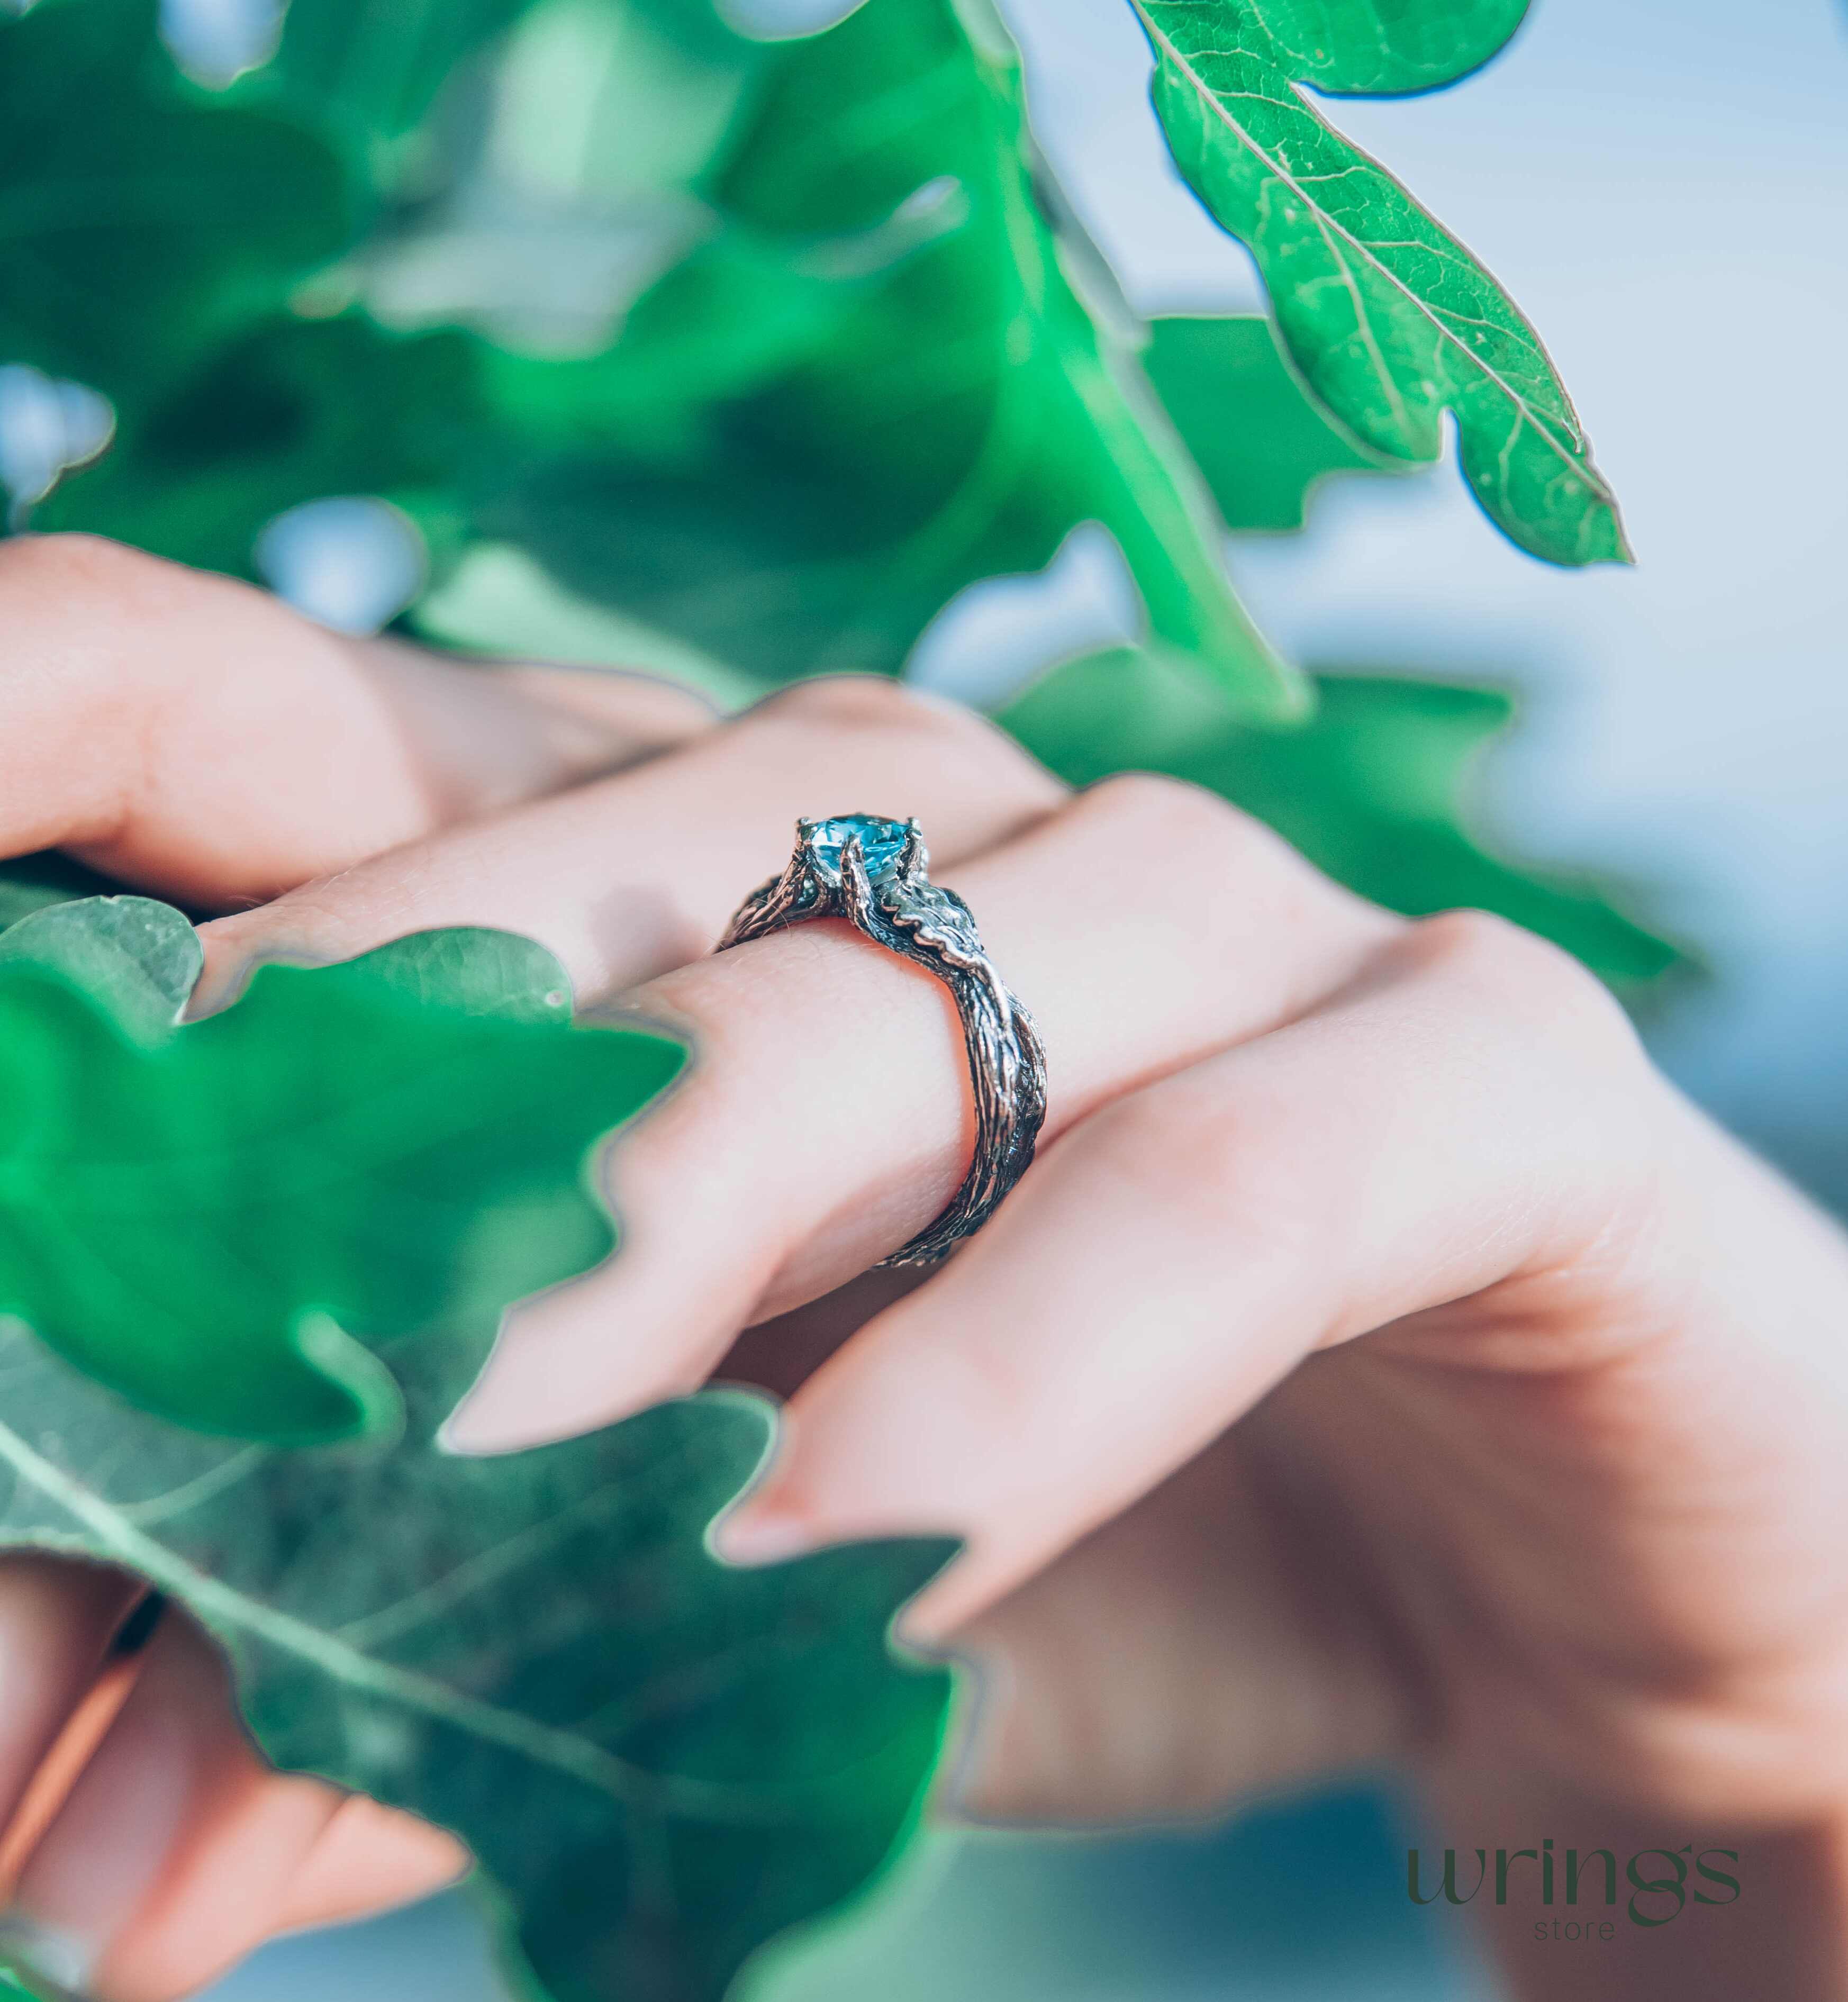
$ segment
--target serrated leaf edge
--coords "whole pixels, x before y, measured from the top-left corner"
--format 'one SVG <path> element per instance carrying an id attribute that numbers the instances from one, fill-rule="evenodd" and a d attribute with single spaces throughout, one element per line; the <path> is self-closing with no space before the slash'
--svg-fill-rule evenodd
<path id="1" fill-rule="evenodd" d="M 1341 262 L 1356 315 L 1372 354 L 1379 357 L 1379 344 L 1364 300 L 1330 236 L 1337 236 L 1372 268 L 1435 330 L 1445 344 L 1460 352 L 1506 396 L 1515 413 L 1515 424 L 1500 450 L 1504 458 L 1525 424 L 1536 430 L 1572 476 L 1581 478 L 1616 518 L 1616 497 L 1590 456 L 1578 459 L 1560 439 L 1550 423 L 1485 359 L 1472 351 L 1411 288 L 1310 197 L 1299 180 L 1252 137 L 1175 44 L 1156 23 L 1141 0 L 1129 0 L 1159 60 L 1167 60 L 1184 77 L 1208 110 L 1264 168 L 1301 200 L 1330 249 Z M 1484 267 L 1420 204 L 1395 176 L 1315 111 L 1281 67 L 1274 65 L 1302 109 L 1385 178 L 1501 291 Z M 1585 434 L 1562 382 L 1559 389 L 1576 445 L 1585 447 Z M 1395 406 L 1402 406 L 1402 398 L 1381 358 L 1376 372 Z M 1532 326 L 1509 303 L 1543 358 L 1546 351 Z M 1619 518 L 1616 523 L 1620 549 L 1627 560 L 1629 546 Z"/>

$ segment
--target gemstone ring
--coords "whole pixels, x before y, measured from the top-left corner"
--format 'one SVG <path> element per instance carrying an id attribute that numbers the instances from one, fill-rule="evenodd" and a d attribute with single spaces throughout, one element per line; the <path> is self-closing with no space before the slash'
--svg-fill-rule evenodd
<path id="1" fill-rule="evenodd" d="M 933 1223 L 881 1262 L 887 1266 L 934 1264 L 985 1222 L 1029 1166 L 1046 1110 L 1046 1073 L 1043 1048 L 1031 1017 L 999 977 L 984 952 L 973 916 L 959 896 L 928 881 L 926 853 L 919 821 L 856 814 L 797 821 L 796 846 L 784 870 L 745 899 L 717 948 L 720 951 L 797 923 L 825 917 L 844 918 L 875 943 L 927 968 L 950 990 L 963 1024 L 978 1130 L 973 1162 L 959 1191 Z"/>

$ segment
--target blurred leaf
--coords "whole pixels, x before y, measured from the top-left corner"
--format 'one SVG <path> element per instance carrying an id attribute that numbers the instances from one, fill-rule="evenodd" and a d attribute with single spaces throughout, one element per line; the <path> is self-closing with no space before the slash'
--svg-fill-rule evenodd
<path id="1" fill-rule="evenodd" d="M 1075 525 L 1098 519 L 1124 549 L 1157 642 L 1199 657 L 1256 716 L 1290 714 L 1303 692 L 1251 630 L 1223 574 L 1212 510 L 1131 357 L 1081 304 L 1029 181 L 1016 58 L 979 0 L 882 0 L 827 33 L 776 47 L 730 38 L 750 99 L 710 188 L 723 226 L 640 301 L 612 351 L 581 361 L 521 357 L 455 330 L 406 341 L 354 312 L 311 323 L 274 314 L 214 342 L 201 327 L 186 368 L 137 385 L 113 453 L 44 502 L 34 525 L 110 533 L 183 561 L 246 575 L 263 522 L 306 499 L 379 492 L 402 500 L 450 553 L 475 536 L 529 550 L 578 598 L 610 605 L 768 685 L 807 672 L 898 670 L 922 628 L 968 583 L 1043 566 Z M 302 0 L 263 88 L 350 131 L 419 116 L 403 78 L 420 47 L 445 62 L 510 12 L 476 6 L 443 26 L 417 5 L 389 19 L 343 0 Z M 54 14 L 128 5 L 131 0 L 52 0 Z M 187 115 L 288 127 L 220 106 Z M 350 26 L 350 67 L 333 59 Z"/>
<path id="2" fill-rule="evenodd" d="M 1149 378 L 1207 483 L 1228 527 L 1237 530 L 1299 531 L 1309 493 L 1325 474 L 1341 470 L 1379 470 L 1393 462 L 1359 448 L 1303 391 L 1278 349 L 1271 321 L 1261 315 L 1219 318 L 1172 317 L 1155 320 L 1143 360 Z"/>
<path id="3" fill-rule="evenodd" d="M 182 82 L 156 39 L 155 0 L 46 0 L 19 19 L 0 19 L 0 356 L 73 377 L 105 392 L 124 420 L 151 401 L 228 328 L 277 306 L 301 271 L 336 254 L 350 228 L 347 187 L 337 162 L 316 138 L 292 124 L 223 103 Z"/>
<path id="4" fill-rule="evenodd" d="M 471 337 L 455 330 L 406 337 L 385 332 L 359 313 L 326 321 L 272 318 L 206 356 L 159 403 L 122 429 L 113 449 L 93 466 L 71 477 L 33 514 L 37 529 L 78 528 L 116 537 L 178 561 L 252 577 L 256 534 L 271 517 L 308 499 L 431 487 L 448 489 L 493 441 L 483 431 L 476 386 L 478 347 Z"/>
<path id="5" fill-rule="evenodd" d="M 683 47 L 710 60 L 735 60 L 741 37 L 733 30 L 727 17 L 731 10 L 720 0 L 627 0 L 629 5 Z M 752 40 L 746 47 L 762 46 Z"/>
<path id="6" fill-rule="evenodd" d="M 1410 86 L 1365 80 L 1419 73 L 1442 82 L 1487 58 L 1519 16 L 1513 5 L 1387 6 L 1380 0 L 1131 0 L 1156 54 L 1155 102 L 1180 169 L 1221 225 L 1250 246 L 1268 285 L 1282 339 L 1309 385 L 1362 442 L 1385 454 L 1418 463 L 1438 455 L 1443 410 L 1456 413 L 1463 471 L 1485 511 L 1515 542 L 1535 555 L 1564 565 L 1629 559 L 1619 516 L 1564 389 L 1536 335 L 1488 273 L 1382 168 L 1326 124 L 1292 85 L 1292 77 L 1354 90 Z M 1362 58 L 1370 31 L 1379 54 L 1372 67 Z"/>
<path id="7" fill-rule="evenodd" d="M 26 1965 L 19 1955 L 18 1948 L 6 1939 L 3 1922 L 0 1922 L 0 1998 L 25 1998 L 26 2002 L 82 2002 L 67 1990 L 58 1986 Z"/>
<path id="8" fill-rule="evenodd" d="M 1194 678 L 1158 657 L 1118 653 L 1067 664 L 1031 688 L 997 719 L 1058 776 L 1079 786 L 1120 769 L 1151 769 L 1189 780 L 1221 794 L 1274 828 L 1321 869 L 1363 896 L 1409 916 L 1459 907 L 1490 909 L 1559 943 L 1617 985 L 1652 980 L 1679 961 L 1675 950 L 1614 909 L 1593 885 L 1505 863 L 1480 847 L 1466 825 L 1472 768 L 1513 714 L 1509 698 L 1490 689 L 1347 675 L 1318 675 L 1318 709 L 1306 727 L 1285 733 L 1247 729 L 1215 714 Z"/>
<path id="9" fill-rule="evenodd" d="M 494 71 L 493 146 L 504 161 L 516 163 L 519 181 L 571 199 L 615 204 L 643 190 L 685 190 L 706 170 L 730 124 L 744 78 L 769 52 L 730 30 L 709 0 L 536 0 Z"/>
<path id="10" fill-rule="evenodd" d="M 1122 546 L 1159 640 L 1199 659 L 1256 715 L 1293 713 L 1301 691 L 1254 633 L 1224 578 L 1211 510 L 1131 360 L 1086 311 L 1029 180 L 1016 55 L 980 0 L 877 0 L 828 32 L 767 51 L 734 145 L 710 190 L 728 230 L 639 303 L 627 335 L 600 367 L 601 389 L 557 377 L 557 430 L 600 402 L 611 426 L 597 452 L 561 452 L 482 505 L 483 532 L 529 547 L 574 592 L 616 604 L 762 678 L 854 668 L 894 672 L 924 623 L 964 584 L 988 575 L 1041 568 L 1077 522 L 1099 520 Z M 647 406 L 647 452 L 625 463 L 618 414 Z M 679 400 L 649 393 L 680 376 Z M 700 365 L 682 368 L 689 340 Z"/>
<path id="11" fill-rule="evenodd" d="M 450 1829 L 472 1849 L 494 1916 L 557 2002 L 717 2002 L 741 1962 L 767 1938 L 859 1890 L 908 1829 L 940 1743 L 950 1679 L 894 1660 L 884 1638 L 893 1615 L 952 1553 L 941 1540 L 859 1544 L 765 1569 L 731 1570 L 704 1547 L 706 1528 L 762 1465 L 775 1432 L 772 1408 L 754 1396 L 724 1391 L 660 1407 L 612 1428 L 534 1451 L 473 1460 L 444 1453 L 435 1433 L 483 1360 L 491 1330 L 413 1338 L 392 1352 L 405 1433 L 293 1451 L 203 1438 L 124 1407 L 12 1324 L 0 1324 L 0 1546 L 80 1553 L 133 1571 L 195 1614 L 225 1648 L 253 1739 L 283 1770 L 309 1772 Z"/>
<path id="12" fill-rule="evenodd" d="M 0 1997 L 23 1998 L 25 2002 L 84 2002 L 82 1999 L 27 1966 L 22 1959 L 13 1959 L 0 1966 Z"/>
<path id="13" fill-rule="evenodd" d="M 738 710 L 765 695 L 766 687 L 696 650 L 608 607 L 595 605 L 566 591 L 521 550 L 496 543 L 477 543 L 468 550 L 441 584 L 417 602 L 410 620 L 417 633 L 435 644 L 472 654 L 661 676 L 701 692 L 721 712 Z"/>
<path id="14" fill-rule="evenodd" d="M 282 36 L 272 61 L 245 86 L 253 93 L 279 91 L 294 109 L 359 148 L 362 161 L 376 143 L 399 138 L 418 125 L 459 62 L 510 26 L 528 9 L 532 0 L 289 0 Z"/>
<path id="15" fill-rule="evenodd" d="M 257 1437 L 322 1438 L 391 1421 L 391 1397 L 360 1342 L 493 1322 L 509 1302 L 582 1271 L 609 1250 L 612 1233 L 582 1173 L 587 1149 L 661 1089 L 683 1061 L 679 1045 L 636 1030 L 572 1029 L 564 975 L 542 948 L 499 933 L 431 933 L 331 968 L 261 968 L 235 1006 L 182 1028 L 172 1026 L 198 959 L 195 936 L 180 914 L 143 899 L 100 899 L 26 916 L 0 941 L 0 1302 L 70 1359 L 145 1409 L 204 1430 Z"/>
<path id="16" fill-rule="evenodd" d="M 488 399 L 511 431 L 541 451 L 594 443 L 601 455 L 643 466 L 702 464 L 726 449 L 727 413 L 836 346 L 862 291 L 933 233 L 928 216 L 867 232 L 797 243 L 734 223 L 693 249 L 635 302 L 615 349 L 582 358 L 536 358 L 488 347 L 484 361 Z"/>

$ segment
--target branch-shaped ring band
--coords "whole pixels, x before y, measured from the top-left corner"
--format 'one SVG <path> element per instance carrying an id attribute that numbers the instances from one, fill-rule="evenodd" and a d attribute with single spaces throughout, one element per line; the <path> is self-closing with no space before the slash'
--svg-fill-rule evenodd
<path id="1" fill-rule="evenodd" d="M 982 1226 L 1030 1163 L 1047 1106 L 1044 1053 L 1031 1017 L 999 977 L 984 952 L 973 916 L 959 896 L 930 882 L 919 822 L 859 814 L 797 821 L 796 846 L 785 870 L 744 900 L 717 948 L 721 951 L 797 923 L 825 917 L 843 917 L 874 942 L 926 968 L 951 991 L 962 1022 L 976 1110 L 977 1139 L 971 1166 L 954 1198 L 931 1225 L 881 1262 L 887 1266 L 933 1264 Z"/>

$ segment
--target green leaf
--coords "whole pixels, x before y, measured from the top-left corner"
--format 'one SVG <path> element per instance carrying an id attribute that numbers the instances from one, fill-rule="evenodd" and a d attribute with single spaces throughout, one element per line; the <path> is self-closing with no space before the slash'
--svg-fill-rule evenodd
<path id="1" fill-rule="evenodd" d="M 203 355 L 152 408 L 121 427 L 114 448 L 93 466 L 69 478 L 33 514 L 37 529 L 80 529 L 117 538 L 176 560 L 236 575 L 255 577 L 253 545 L 267 521 L 298 503 L 330 495 L 450 488 L 479 455 L 492 453 L 476 395 L 477 344 L 459 331 L 405 337 L 382 330 L 361 313 L 319 322 L 274 317 Z"/>
<path id="2" fill-rule="evenodd" d="M 171 905 L 133 895 L 107 895 L 60 902 L 25 916 L 0 933 L 0 969 L 13 964 L 57 968 L 85 992 L 106 1001 L 123 1026 L 138 1041 L 152 1041 L 176 1024 L 203 968 L 203 952 L 197 933 Z"/>
<path id="3" fill-rule="evenodd" d="M 1083 248 L 1048 225 L 1033 189 L 1016 52 L 979 0 L 877 0 L 828 32 L 764 51 L 734 144 L 709 192 L 729 226 L 725 236 L 661 281 L 602 368 L 609 428 L 597 450 L 560 452 L 482 504 L 483 532 L 528 548 L 574 592 L 617 605 L 765 680 L 853 668 L 896 671 L 922 626 L 959 588 L 984 576 L 1041 568 L 1079 521 L 1099 520 L 1122 547 L 1158 640 L 1201 661 L 1254 715 L 1293 713 L 1302 691 L 1254 633 L 1224 577 L 1212 509 L 1130 356 L 1073 289 Z M 712 390 L 665 403 L 643 392 L 669 379 L 686 339 L 701 340 Z M 647 452 L 625 458 L 638 430 L 614 418 L 653 403 Z M 597 400 L 560 376 L 559 424 Z M 719 330 L 715 301 L 744 300 Z"/>
<path id="4" fill-rule="evenodd" d="M 1479 68 L 1501 51 L 1525 17 L 1529 0 L 1247 0 L 1249 16 L 1259 25 L 1290 75 L 1324 92 L 1356 95 L 1406 95 L 1442 88 Z"/>
<path id="5" fill-rule="evenodd" d="M 28 1966 L 7 1940 L 8 1927 L 0 1920 L 0 1998 L 26 1998 L 26 2002 L 81 2002 L 67 1990 L 56 1986 L 36 1970 Z"/>
<path id="6" fill-rule="evenodd" d="M 411 616 L 415 632 L 435 644 L 472 654 L 653 674 L 698 691 L 723 713 L 739 710 L 762 696 L 763 685 L 679 641 L 605 606 L 595 605 L 567 593 L 521 550 L 484 542 L 472 546 L 439 587 L 420 601 Z"/>
<path id="7" fill-rule="evenodd" d="M 244 86 L 253 96 L 278 92 L 291 106 L 359 148 L 362 160 L 378 142 L 399 138 L 418 125 L 459 63 L 514 23 L 527 10 L 532 0 L 290 0 L 281 41 L 270 64 Z"/>
<path id="8" fill-rule="evenodd" d="M 172 1026 L 198 960 L 190 926 L 166 907 L 126 898 L 64 906 L 15 925 L 0 955 L 0 1310 L 19 1315 L 58 1352 L 147 1410 L 205 1431 L 277 1439 L 326 1437 L 396 1422 L 396 1400 L 362 1343 L 493 1322 L 511 1301 L 581 1271 L 609 1250 L 612 1232 L 582 1170 L 588 1149 L 665 1086 L 684 1060 L 680 1045 L 634 1029 L 573 1029 L 563 975 L 542 948 L 502 933 L 464 930 L 422 935 L 332 968 L 260 968 L 237 1004 L 200 1023 Z"/>
<path id="9" fill-rule="evenodd" d="M 190 1610 L 225 1646 L 253 1737 L 281 1768 L 312 1773 L 449 1828 L 471 1847 L 507 1943 L 562 2002 L 713 2002 L 759 1944 L 860 1889 L 910 1827 L 941 1742 L 949 1679 L 901 1665 L 884 1639 L 893 1615 L 951 1554 L 942 1540 L 859 1545 L 771 1569 L 734 1571 L 706 1547 L 709 1524 L 762 1468 L 775 1432 L 772 1407 L 745 1393 L 713 1393 L 539 1452 L 472 1460 L 444 1451 L 438 1432 L 479 1369 L 508 1299 L 581 1269 L 610 1240 L 578 1172 L 587 1142 L 660 1088 L 683 1053 L 657 1034 L 570 1027 L 556 961 L 528 941 L 485 931 L 428 933 L 330 970 L 267 968 L 225 1014 L 174 1029 L 199 961 L 195 934 L 166 905 L 124 897 L 65 903 L 20 919 L 0 941 L 0 1548 L 46 1549 L 120 1564 Z M 350 1421 L 356 1403 L 396 1420 L 323 1445 L 205 1436 L 213 1425 L 298 1442 Z M 381 1360 L 350 1338 L 341 1319 L 387 1342 Z M 18 1967 L 31 1993 L 62 1993 Z"/>
<path id="10" fill-rule="evenodd" d="M 295 125 L 215 101 L 182 83 L 156 40 L 155 0 L 45 0 L 19 19 L 0 19 L 0 237 L 5 277 L 0 285 L 0 354 L 99 388 L 125 418 L 152 399 L 225 330 L 277 307 L 302 271 L 340 251 L 351 226 L 346 182 L 331 153 Z"/>
<path id="11" fill-rule="evenodd" d="M 1505 863 L 1483 849 L 1467 830 L 1466 812 L 1475 765 L 1513 714 L 1509 697 L 1493 689 L 1361 675 L 1319 675 L 1317 711 L 1306 727 L 1288 733 L 1250 730 L 1229 721 L 1191 678 L 1158 657 L 1117 653 L 1067 664 L 1028 690 L 997 719 L 1061 777 L 1082 786 L 1118 769 L 1151 769 L 1187 780 L 1219 793 L 1274 827 L 1317 866 L 1363 896 L 1410 916 L 1460 907 L 1492 910 L 1557 943 L 1619 986 L 1651 981 L 1679 962 L 1677 950 L 1615 909 L 1593 885 Z"/>
<path id="12" fill-rule="evenodd" d="M 474 1852 L 507 1937 L 559 2002 L 717 2002 L 739 1965 L 765 1940 L 859 1889 L 911 1826 L 943 1729 L 949 1678 L 901 1666 L 884 1640 L 892 1615 L 951 1554 L 939 1540 L 849 1546 L 774 1568 L 731 1570 L 705 1548 L 706 1526 L 761 1467 L 774 1432 L 771 1407 L 744 1393 L 720 1392 L 661 1407 L 591 1436 L 516 1455 L 474 1460 L 445 1453 L 434 1435 L 483 1358 L 487 1337 L 420 1336 L 392 1355 L 406 1414 L 404 1436 L 294 1451 L 208 1439 L 127 1409 L 14 1324 L 0 1327 L 0 1546 L 61 1550 L 126 1567 L 190 1610 L 225 1646 L 253 1738 L 280 1768 L 315 1774 L 453 1830 Z"/>
<path id="13" fill-rule="evenodd" d="M 1363 75 L 1403 74 L 1416 51 L 1439 82 L 1484 58 L 1510 22 L 1512 6 L 1386 8 L 1380 0 L 1131 0 L 1156 54 L 1154 99 L 1180 170 L 1220 224 L 1250 246 L 1269 288 L 1282 340 L 1308 385 L 1362 442 L 1392 457 L 1423 463 L 1438 455 L 1442 411 L 1455 412 L 1464 475 L 1485 511 L 1519 546 L 1556 563 L 1629 560 L 1620 518 L 1567 396 L 1536 334 L 1485 269 L 1421 208 L 1389 174 L 1324 122 L 1292 85 L 1292 76 L 1349 89 L 1371 89 Z M 1358 60 L 1369 23 L 1382 53 L 1373 72 Z M 1317 54 L 1316 23 L 1339 29 Z"/>
<path id="14" fill-rule="evenodd" d="M 82 1999 L 52 1983 L 47 1978 L 16 1961 L 0 1969 L 0 1997 L 25 1998 L 25 2002 L 82 2002 Z"/>
<path id="15" fill-rule="evenodd" d="M 1305 393 L 1279 350 L 1271 322 L 1262 316 L 1159 318 L 1152 323 L 1143 364 L 1155 389 L 1199 469 L 1228 527 L 1237 530 L 1295 531 L 1303 528 L 1309 490 L 1330 472 L 1379 469 L 1393 463 L 1362 449 Z"/>

